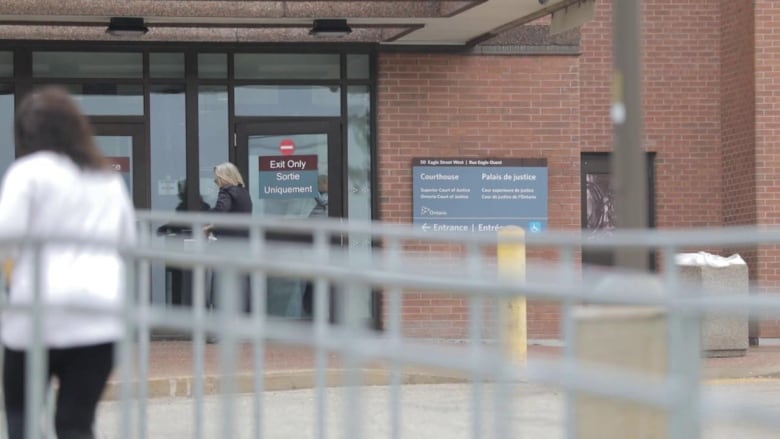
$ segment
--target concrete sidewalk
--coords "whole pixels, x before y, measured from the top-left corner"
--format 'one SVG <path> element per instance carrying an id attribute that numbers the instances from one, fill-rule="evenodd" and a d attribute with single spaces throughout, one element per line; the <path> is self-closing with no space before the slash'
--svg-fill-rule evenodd
<path id="1" fill-rule="evenodd" d="M 370 386 L 359 388 L 353 396 L 360 402 L 357 406 L 350 403 L 349 390 L 345 388 L 325 389 L 322 409 L 312 390 L 267 391 L 261 397 L 262 410 L 255 406 L 255 394 L 236 395 L 227 411 L 218 395 L 207 396 L 201 401 L 202 416 L 195 417 L 195 400 L 191 398 L 155 398 L 146 402 L 146 439 L 193 438 L 197 424 L 204 438 L 256 438 L 255 425 L 261 424 L 263 438 L 286 439 L 315 438 L 318 426 L 316 415 L 321 408 L 324 415 L 323 430 L 326 438 L 345 438 L 351 430 L 356 438 L 390 438 L 395 425 L 400 438 L 428 439 L 432 438 L 471 439 L 478 419 L 480 438 L 494 438 L 500 424 L 511 438 L 559 439 L 564 437 L 565 422 L 564 395 L 556 388 L 530 383 L 513 383 L 507 390 L 508 404 L 499 408 L 494 385 L 482 386 L 478 409 L 473 404 L 473 389 L 467 384 L 449 384 L 404 386 L 398 394 L 400 403 L 397 419 L 391 413 L 391 389 L 385 386 Z M 763 410 L 777 411 L 780 381 L 755 379 L 724 384 L 704 385 L 704 397 L 748 401 Z M 719 416 L 702 418 L 704 439 L 774 439 L 778 437 L 777 429 L 771 426 L 762 428 Z M 121 438 L 118 432 L 123 413 L 121 402 L 105 401 L 99 406 L 96 427 L 97 437 L 101 439 Z M 137 424 L 131 424 L 131 437 L 137 437 Z M 227 422 L 232 431 L 227 437 L 222 430 Z M 667 437 L 647 432 L 647 437 Z M 131 413 L 126 413 L 131 421 L 136 420 Z"/>
<path id="2" fill-rule="evenodd" d="M 188 341 L 156 341 L 151 343 L 150 352 L 148 387 L 149 397 L 190 397 L 193 386 L 193 344 Z M 265 365 L 265 390 L 287 390 L 313 387 L 315 380 L 315 365 L 313 352 L 309 349 L 271 344 L 266 346 Z M 747 356 L 730 358 L 703 358 L 703 377 L 707 380 L 726 380 L 780 377 L 780 345 L 773 344 L 749 348 Z M 463 382 L 463 378 L 453 373 L 415 368 L 408 368 L 404 371 L 403 382 L 409 384 L 433 384 Z M 205 394 L 214 394 L 217 388 L 218 364 L 218 345 L 210 344 L 205 346 L 204 369 Z M 251 392 L 253 375 L 252 348 L 248 345 L 241 348 L 238 366 L 238 385 L 241 392 Z M 367 385 L 383 385 L 389 382 L 389 374 L 385 365 L 379 362 L 371 362 L 363 370 L 363 382 Z M 529 358 L 557 358 L 561 353 L 561 347 L 531 344 L 528 351 Z M 332 386 L 341 383 L 343 364 L 339 356 L 331 354 L 328 361 L 328 381 Z M 117 399 L 119 385 L 116 374 L 110 381 L 105 395 L 106 399 Z"/>

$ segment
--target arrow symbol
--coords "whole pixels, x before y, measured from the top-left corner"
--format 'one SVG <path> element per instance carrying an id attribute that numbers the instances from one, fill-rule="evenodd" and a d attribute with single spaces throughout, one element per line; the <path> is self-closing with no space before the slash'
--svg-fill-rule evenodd
<path id="1" fill-rule="evenodd" d="M 426 232 L 430 229 L 430 226 L 426 223 L 425 222 L 422 226 L 422 230 Z"/>

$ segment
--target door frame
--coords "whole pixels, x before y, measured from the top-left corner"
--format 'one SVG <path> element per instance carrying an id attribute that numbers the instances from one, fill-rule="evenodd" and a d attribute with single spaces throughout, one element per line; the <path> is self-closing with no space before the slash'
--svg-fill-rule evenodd
<path id="1" fill-rule="evenodd" d="M 132 140 L 132 164 L 133 192 L 132 197 L 136 209 L 149 209 L 151 205 L 150 159 L 149 150 L 146 146 L 147 142 L 145 124 L 136 118 L 120 117 L 89 117 L 95 136 L 130 136 Z"/>
<path id="2" fill-rule="evenodd" d="M 228 158 L 238 166 L 243 175 L 248 181 L 250 172 L 248 160 L 248 141 L 250 135 L 267 135 L 326 134 L 328 139 L 328 213 L 329 217 L 343 218 L 347 215 L 346 178 L 347 164 L 344 145 L 342 139 L 342 123 L 340 117 L 298 117 L 294 118 L 262 117 L 236 117 L 234 123 L 234 141 Z"/>
<path id="3" fill-rule="evenodd" d="M 329 189 L 328 216 L 332 218 L 346 218 L 348 214 L 348 187 L 347 147 L 344 141 L 345 133 L 341 117 L 235 117 L 233 125 L 234 137 L 229 159 L 237 165 L 248 181 L 249 164 L 248 141 L 250 135 L 272 135 L 317 134 L 324 133 L 328 135 L 328 179 Z M 381 292 L 372 289 L 369 307 L 370 325 L 375 330 L 381 329 Z M 332 288 L 329 294 L 329 313 L 331 322 L 339 321 L 340 317 L 337 313 L 340 296 Z M 332 243 L 348 247 L 348 237 L 332 237 Z M 290 236 L 274 236 L 269 235 L 266 239 L 296 240 Z"/>

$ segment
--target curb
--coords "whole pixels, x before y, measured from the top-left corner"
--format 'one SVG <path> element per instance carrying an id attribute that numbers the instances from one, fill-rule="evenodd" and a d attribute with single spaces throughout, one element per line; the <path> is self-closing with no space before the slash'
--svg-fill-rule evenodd
<path id="1" fill-rule="evenodd" d="M 274 371 L 264 373 L 264 391 L 279 391 L 305 389 L 312 389 L 316 387 L 316 372 L 313 368 L 304 370 Z M 193 376 L 150 378 L 147 382 L 147 398 L 187 398 L 192 397 L 195 380 Z M 467 382 L 468 378 L 462 375 L 442 373 L 422 372 L 406 372 L 401 374 L 401 384 L 405 385 L 416 384 L 436 384 L 459 383 Z M 361 385 L 366 386 L 376 386 L 389 385 L 391 380 L 390 371 L 378 369 L 361 369 L 359 373 Z M 328 369 L 326 373 L 326 387 L 341 387 L 345 386 L 346 369 Z M 236 378 L 236 393 L 254 393 L 254 375 L 250 374 L 239 374 Z M 107 383 L 102 400 L 107 401 L 116 401 L 121 399 L 121 382 L 112 380 Z M 203 396 L 219 394 L 219 376 L 210 375 L 203 378 Z M 137 394 L 138 381 L 132 383 L 133 394 Z"/>

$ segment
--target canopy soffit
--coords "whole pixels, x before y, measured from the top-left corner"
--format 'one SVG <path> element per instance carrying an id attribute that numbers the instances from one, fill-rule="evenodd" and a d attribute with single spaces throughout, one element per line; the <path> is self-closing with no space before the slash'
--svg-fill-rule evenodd
<path id="1" fill-rule="evenodd" d="M 117 38 L 104 33 L 110 17 L 143 17 L 149 29 L 147 34 L 133 39 L 143 41 L 284 42 L 318 42 L 322 41 L 359 42 L 400 45 L 468 46 L 555 12 L 579 5 L 583 0 L 334 0 L 313 1 L 293 0 L 78 0 L 3 0 L 0 4 L 0 39 L 15 39 L 113 40 Z M 327 39 L 309 35 L 313 20 L 323 18 L 346 18 L 353 32 L 346 37 Z"/>

